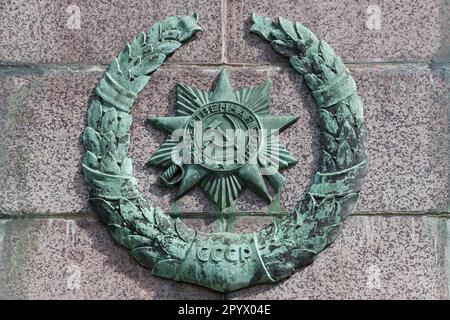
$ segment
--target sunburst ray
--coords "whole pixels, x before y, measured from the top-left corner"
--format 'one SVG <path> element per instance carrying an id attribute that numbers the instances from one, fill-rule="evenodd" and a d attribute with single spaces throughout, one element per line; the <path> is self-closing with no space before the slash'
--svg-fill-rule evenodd
<path id="1" fill-rule="evenodd" d="M 269 97 L 271 81 L 267 80 L 261 85 L 249 88 L 245 88 L 241 90 L 236 92 L 236 95 L 238 102 L 247 107 L 258 115 L 269 115 L 269 111 L 270 95 Z"/>
<path id="2" fill-rule="evenodd" d="M 204 105 L 208 104 L 210 101 L 211 93 L 209 92 L 200 90 L 189 86 L 178 84 L 177 86 L 176 109 L 176 116 L 189 116 L 193 114 L 197 109 Z"/>
<path id="3" fill-rule="evenodd" d="M 219 176 L 209 176 L 204 179 L 201 183 L 202 188 L 208 195 L 213 202 L 220 208 L 226 208 L 232 205 L 239 195 L 243 188 L 243 183 L 239 178 L 232 174 L 224 174 Z"/>
<path id="4" fill-rule="evenodd" d="M 258 161 L 262 167 L 271 166 L 281 169 L 284 169 L 294 164 L 298 163 L 291 152 L 289 152 L 279 139 L 279 138 L 272 135 L 268 137 L 266 143 L 263 145 L 258 154 Z"/>

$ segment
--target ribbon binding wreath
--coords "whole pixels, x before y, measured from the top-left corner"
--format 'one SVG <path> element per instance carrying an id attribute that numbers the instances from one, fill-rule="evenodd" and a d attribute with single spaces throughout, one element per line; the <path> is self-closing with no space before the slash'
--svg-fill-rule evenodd
<path id="1" fill-rule="evenodd" d="M 282 18 L 274 22 L 267 18 L 254 15 L 250 31 L 269 41 L 274 50 L 287 58 L 294 69 L 303 76 L 319 108 L 322 146 L 319 169 L 314 176 L 313 183 L 291 212 L 280 221 L 266 226 L 256 233 L 235 234 L 226 232 L 202 233 L 191 229 L 178 219 L 174 220 L 146 200 L 138 190 L 137 180 L 132 175 L 132 161 L 128 156 L 128 147 L 130 142 L 131 110 L 137 96 L 144 88 L 153 72 L 184 42 L 200 30 L 196 14 L 192 16 L 173 16 L 156 23 L 145 33 L 139 33 L 113 61 L 96 87 L 95 96 L 88 110 L 87 125 L 82 136 L 86 151 L 83 162 L 83 169 L 89 192 L 90 199 L 99 217 L 107 226 L 115 240 L 130 250 L 130 254 L 157 276 L 197 284 L 222 292 L 227 292 L 253 285 L 277 282 L 290 276 L 294 271 L 311 263 L 317 255 L 336 239 L 344 221 L 353 210 L 367 169 L 366 136 L 362 103 L 357 94 L 355 82 L 341 60 L 323 40 L 319 40 L 311 31 L 302 25 Z M 218 252 L 227 253 L 219 257 Z"/>

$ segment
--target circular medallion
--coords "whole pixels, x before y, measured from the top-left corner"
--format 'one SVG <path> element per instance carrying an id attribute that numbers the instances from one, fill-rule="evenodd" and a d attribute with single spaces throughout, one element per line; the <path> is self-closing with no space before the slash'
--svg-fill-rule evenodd
<path id="1" fill-rule="evenodd" d="M 186 126 L 184 138 L 188 143 L 186 147 L 186 152 L 190 153 L 192 163 L 199 163 L 205 168 L 212 171 L 221 171 L 226 172 L 238 169 L 249 162 L 250 155 L 256 153 L 259 148 L 261 139 L 260 134 L 261 126 L 255 114 L 249 109 L 244 106 L 234 102 L 226 101 L 218 101 L 203 106 L 192 115 Z"/>
<path id="2" fill-rule="evenodd" d="M 89 191 L 90 200 L 100 218 L 107 226 L 113 238 L 129 250 L 139 263 L 151 269 L 156 276 L 198 284 L 222 292 L 226 292 L 253 285 L 276 282 L 288 277 L 295 271 L 311 263 L 318 254 L 337 238 L 343 222 L 353 210 L 367 169 L 366 136 L 362 104 L 357 94 L 355 82 L 341 60 L 325 42 L 319 39 L 306 27 L 281 18 L 277 21 L 255 16 L 250 30 L 269 42 L 276 51 L 289 59 L 291 66 L 302 75 L 317 104 L 322 142 L 319 166 L 312 183 L 292 211 L 257 232 L 237 234 L 228 232 L 209 233 L 197 232 L 189 228 L 180 220 L 171 218 L 143 197 L 139 191 L 128 152 L 132 119 L 131 110 L 137 96 L 149 81 L 149 76 L 164 62 L 165 58 L 200 29 L 195 15 L 184 17 L 169 17 L 134 38 L 110 65 L 95 90 L 95 96 L 89 108 L 83 139 L 86 150 L 83 162 L 83 169 Z M 294 116 L 272 117 L 267 108 L 267 84 L 238 91 L 232 90 L 224 70 L 214 93 L 203 92 L 187 86 L 179 86 L 177 113 L 175 117 L 154 118 L 153 123 L 172 133 L 179 129 L 184 141 L 196 135 L 191 129 L 191 121 L 199 120 L 201 126 L 200 163 L 190 163 L 191 155 L 182 161 L 172 159 L 180 139 L 167 139 L 150 161 L 162 167 L 165 181 L 169 184 L 178 184 L 180 197 L 196 185 L 230 185 L 232 190 L 238 187 L 248 187 L 261 196 L 266 196 L 266 180 L 276 189 L 283 186 L 284 177 L 277 171 L 261 174 L 268 165 L 263 160 L 267 146 L 277 142 L 264 143 L 264 129 L 284 129 L 296 120 Z M 238 163 L 236 153 L 226 155 L 205 150 L 237 146 L 239 141 L 244 147 L 243 164 Z M 238 129 L 258 131 L 259 141 L 253 154 L 251 139 L 239 139 Z M 216 200 L 216 205 L 223 209 L 233 201 L 239 192 L 230 192 Z M 281 144 L 276 144 L 284 156 L 276 157 L 288 165 L 294 163 L 291 155 Z M 207 131 L 212 128 L 217 129 L 213 133 Z"/>

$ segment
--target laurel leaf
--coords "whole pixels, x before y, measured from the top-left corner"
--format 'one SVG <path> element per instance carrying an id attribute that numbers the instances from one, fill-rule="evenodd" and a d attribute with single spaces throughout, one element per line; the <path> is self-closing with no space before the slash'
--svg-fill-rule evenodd
<path id="1" fill-rule="evenodd" d="M 112 131 L 108 131 L 102 135 L 102 138 L 100 144 L 102 154 L 104 154 L 109 151 L 114 155 L 117 151 L 117 141 L 115 136 L 113 132 Z"/>
<path id="2" fill-rule="evenodd" d="M 130 143 L 130 134 L 128 133 L 124 135 L 117 139 L 117 143 L 120 144 L 124 144 L 129 145 Z"/>
<path id="3" fill-rule="evenodd" d="M 350 166 L 351 166 L 353 159 L 353 153 L 349 145 L 346 141 L 344 141 L 339 144 L 336 157 L 336 162 L 339 168 L 342 169 L 346 168 Z"/>
<path id="4" fill-rule="evenodd" d="M 288 20 L 284 18 L 280 17 L 279 18 L 279 22 L 281 27 L 286 34 L 287 35 L 293 40 L 296 41 L 298 40 L 298 36 L 293 24 Z"/>
<path id="5" fill-rule="evenodd" d="M 141 73 L 144 75 L 148 75 L 154 72 L 164 61 L 167 55 L 163 54 L 158 54 L 155 56 L 149 56 L 145 57 L 142 61 L 141 69 Z"/>
<path id="6" fill-rule="evenodd" d="M 341 221 L 345 220 L 353 211 L 355 205 L 358 198 L 358 193 L 351 193 L 339 199 L 340 207 L 340 209 Z"/>
<path id="7" fill-rule="evenodd" d="M 358 124 L 363 122 L 363 117 L 364 117 L 363 113 L 362 102 L 361 98 L 356 94 L 353 94 L 350 98 L 348 103 L 349 105 L 349 109 L 355 120 L 355 123 Z"/>
<path id="8" fill-rule="evenodd" d="M 324 41 L 322 40 L 320 40 L 319 45 L 319 49 L 320 55 L 324 61 L 326 65 L 332 67 L 334 66 L 335 54 L 331 47 Z"/>
<path id="9" fill-rule="evenodd" d="M 343 126 L 341 126 L 339 134 L 339 140 L 342 141 L 346 141 L 351 148 L 355 148 L 357 144 L 357 140 L 355 132 L 352 126 L 349 121 L 344 121 L 344 122 Z"/>
<path id="10" fill-rule="evenodd" d="M 156 224 L 159 230 L 164 233 L 168 232 L 168 231 L 171 226 L 173 221 L 168 215 L 163 213 L 161 210 L 157 209 L 154 215 Z"/>
<path id="11" fill-rule="evenodd" d="M 320 75 L 324 82 L 325 83 L 327 84 L 332 83 L 334 82 L 336 78 L 336 74 L 334 70 L 330 68 L 328 68 L 323 62 L 320 69 L 321 71 Z"/>
<path id="12" fill-rule="evenodd" d="M 122 162 L 121 167 L 121 171 L 122 175 L 126 175 L 131 176 L 133 172 L 133 167 L 131 158 L 125 157 Z"/>
<path id="13" fill-rule="evenodd" d="M 312 73 L 309 73 L 304 75 L 305 82 L 306 82 L 309 88 L 311 88 L 311 90 L 315 90 L 319 88 L 321 84 L 320 84 L 319 80 L 316 75 Z"/>
<path id="14" fill-rule="evenodd" d="M 118 115 L 119 122 L 117 127 L 116 136 L 119 138 L 125 135 L 129 132 L 132 122 L 132 115 L 128 113 L 124 112 L 119 112 Z"/>
<path id="15" fill-rule="evenodd" d="M 117 112 L 115 108 L 109 108 L 104 114 L 102 120 L 101 126 L 102 132 L 106 132 L 110 131 L 114 132 L 117 130 L 118 122 L 117 116 Z"/>
<path id="16" fill-rule="evenodd" d="M 131 42 L 129 45 L 129 49 L 131 57 L 135 58 L 143 55 L 143 49 L 146 36 L 144 32 L 140 32 Z"/>
<path id="17" fill-rule="evenodd" d="M 155 215 L 154 217 L 155 209 L 152 207 L 142 207 L 141 205 L 141 210 L 142 214 L 147 221 L 149 225 L 153 225 L 155 222 Z"/>
<path id="18" fill-rule="evenodd" d="M 126 144 L 122 144 L 120 142 L 117 146 L 117 150 L 115 154 L 115 157 L 118 163 L 122 163 L 122 162 L 127 155 L 128 151 L 128 145 Z"/>
<path id="19" fill-rule="evenodd" d="M 138 262 L 145 266 L 148 266 L 152 268 L 160 262 L 162 253 L 158 250 L 154 250 L 156 249 L 152 246 L 147 246 L 149 247 L 140 247 L 136 248 L 130 252 L 131 256 L 135 258 Z M 172 263 L 172 268 L 175 267 L 179 267 L 176 263 Z M 167 273 L 163 276 L 167 277 L 169 273 Z"/>
<path id="20" fill-rule="evenodd" d="M 166 30 L 168 31 L 164 31 L 161 36 L 161 39 L 166 40 L 178 40 L 181 34 L 181 31 L 179 30 Z"/>
<path id="21" fill-rule="evenodd" d="M 337 55 L 336 58 L 334 61 L 334 65 L 333 69 L 338 73 L 342 75 L 350 73 L 349 72 L 347 68 L 342 61 Z"/>
<path id="22" fill-rule="evenodd" d="M 180 47 L 181 45 L 181 43 L 177 41 L 173 40 L 166 40 L 161 42 L 160 42 L 156 45 L 155 46 L 154 50 L 162 54 L 166 55 L 170 54 Z"/>
<path id="23" fill-rule="evenodd" d="M 269 41 L 273 40 L 271 37 L 272 30 L 274 29 L 274 22 L 269 19 L 265 17 L 253 14 L 252 17 L 252 25 L 250 29 L 250 31 L 259 35 L 265 39 Z"/>
<path id="24" fill-rule="evenodd" d="M 316 207 L 316 202 L 314 198 L 310 193 L 306 193 L 302 199 L 300 201 L 298 207 L 296 219 L 296 224 L 298 225 L 304 223 L 304 219 L 309 217 L 307 216 L 312 215 L 314 215 Z"/>
<path id="25" fill-rule="evenodd" d="M 154 45 L 159 41 L 161 34 L 161 23 L 159 22 L 157 22 L 150 28 L 147 34 L 148 39 L 147 40 L 150 44 Z"/>
<path id="26" fill-rule="evenodd" d="M 116 77 L 122 72 L 119 63 L 118 58 L 115 58 L 108 68 L 108 74 L 112 75 L 112 76 Z"/>
<path id="27" fill-rule="evenodd" d="M 127 242 L 131 249 L 134 249 L 139 247 L 143 247 L 151 245 L 151 240 L 148 238 L 143 236 L 132 234 L 134 235 L 130 235 L 127 239 Z"/>
<path id="28" fill-rule="evenodd" d="M 162 28 L 162 32 L 164 32 L 166 30 L 176 29 L 179 21 L 179 17 L 177 16 L 170 16 L 161 21 Z"/>
<path id="29" fill-rule="evenodd" d="M 355 124 L 353 116 L 350 111 L 348 106 L 343 102 L 341 102 L 337 105 L 336 110 L 336 112 L 335 117 L 341 127 L 345 121 L 349 121 L 351 124 Z"/>
<path id="30" fill-rule="evenodd" d="M 143 52 L 143 57 L 148 56 L 152 54 L 154 49 L 153 50 L 153 45 L 150 43 L 146 43 L 145 45 L 144 43 Z"/>
<path id="31" fill-rule="evenodd" d="M 311 65 L 313 68 L 313 72 L 318 76 L 320 76 L 322 72 L 322 63 L 321 59 L 317 54 L 316 52 L 310 52 L 308 58 L 309 59 L 311 60 Z"/>
<path id="32" fill-rule="evenodd" d="M 140 206 L 141 212 L 142 214 L 149 224 L 154 224 L 154 215 L 155 209 L 147 204 L 148 203 L 141 203 L 140 201 Z"/>
<path id="33" fill-rule="evenodd" d="M 331 113 L 326 110 L 321 110 L 320 112 L 321 124 L 327 132 L 332 133 L 330 134 L 336 135 L 338 130 L 338 126 L 336 121 Z"/>
<path id="34" fill-rule="evenodd" d="M 100 170 L 104 173 L 109 174 L 116 175 L 120 174 L 120 169 L 115 158 L 114 157 L 110 152 L 107 152 L 105 156 L 103 158 L 100 164 Z"/>
<path id="35" fill-rule="evenodd" d="M 94 169 L 98 169 L 99 165 L 97 158 L 94 153 L 90 152 L 92 151 L 87 151 L 84 158 L 83 163 L 90 168 Z"/>
<path id="36" fill-rule="evenodd" d="M 117 224 L 110 224 L 109 223 L 108 228 L 111 234 L 112 238 L 124 246 L 130 249 L 127 244 L 126 238 L 132 233 L 129 229 Z"/>
<path id="37" fill-rule="evenodd" d="M 318 78 L 322 80 L 324 86 L 326 84 L 332 83 L 335 81 L 336 75 L 335 71 L 330 67 L 327 66 L 322 58 L 322 57 L 317 54 L 312 54 L 312 59 L 313 63 L 312 64 L 314 71 Z"/>
<path id="38" fill-rule="evenodd" d="M 138 235 L 134 235 L 128 228 L 115 224 L 111 224 L 107 226 L 111 233 L 111 237 L 124 246 L 129 249 L 134 249 L 138 247 L 146 246 L 150 243 L 149 239 Z"/>
<path id="39" fill-rule="evenodd" d="M 307 60 L 300 59 L 298 56 L 294 56 L 290 58 L 290 62 L 294 69 L 300 73 L 305 75 L 305 74 L 309 73 L 309 69 L 308 67 Z"/>
<path id="40" fill-rule="evenodd" d="M 285 278 L 287 274 L 292 274 L 295 270 L 294 266 L 290 263 L 283 262 L 279 261 L 273 261 L 266 264 L 265 263 L 265 267 L 267 271 L 271 276 L 271 278 L 277 281 L 281 280 Z M 291 255 L 294 255 L 294 252 L 290 252 Z"/>
<path id="41" fill-rule="evenodd" d="M 320 171 L 323 172 L 335 172 L 336 170 L 335 162 L 334 161 L 330 154 L 325 151 L 322 151 L 321 158 L 320 167 Z"/>
<path id="42" fill-rule="evenodd" d="M 118 139 L 117 142 L 117 146 L 116 159 L 117 159 L 119 163 L 121 163 L 127 155 L 130 142 L 130 136 L 131 135 L 127 134 Z"/>
<path id="43" fill-rule="evenodd" d="M 114 77 L 114 80 L 123 87 L 126 88 L 129 84 L 129 82 L 131 78 L 130 72 L 128 71 L 126 71 L 119 74 Z M 105 107 L 105 104 L 104 105 Z"/>
<path id="44" fill-rule="evenodd" d="M 325 132 L 323 132 L 322 135 L 322 143 L 324 147 L 324 149 L 328 151 L 330 154 L 334 154 L 336 152 L 337 146 L 337 142 L 335 138 L 331 135 Z"/>
<path id="45" fill-rule="evenodd" d="M 356 131 L 357 139 L 361 141 L 362 140 L 366 140 L 367 138 L 367 129 L 365 124 L 363 123 L 358 126 L 357 125 Z"/>
<path id="46" fill-rule="evenodd" d="M 138 221 L 143 219 L 143 217 L 140 211 L 134 203 L 128 200 L 121 200 L 120 203 L 120 212 L 123 218 L 127 221 L 132 222 L 137 220 Z"/>
<path id="47" fill-rule="evenodd" d="M 99 134 L 94 129 L 90 127 L 86 127 L 83 134 L 83 143 L 87 149 L 87 150 L 92 152 L 95 156 L 100 156 L 101 152 L 101 148 L 100 143 L 101 138 Z"/>
<path id="48" fill-rule="evenodd" d="M 133 92 L 136 94 L 140 93 L 148 82 L 150 78 L 151 77 L 143 75 L 136 78 L 130 83 L 128 88 Z M 139 74 L 142 74 L 142 68 L 139 68 Z"/>
<path id="49" fill-rule="evenodd" d="M 175 259 L 164 259 L 166 260 L 161 260 L 157 262 L 152 271 L 153 275 L 161 277 L 161 276 L 168 277 L 172 279 L 175 279 L 181 267 L 180 262 L 179 260 Z M 136 257 L 137 260 L 142 259 L 142 256 L 138 257 Z"/>
<path id="50" fill-rule="evenodd" d="M 178 28 L 179 31 L 181 31 L 177 38 L 178 41 L 183 42 L 192 37 L 193 34 L 199 31 L 202 31 L 202 29 L 198 24 L 198 17 L 196 13 L 195 12 L 190 16 L 185 16 L 179 17 Z"/>
<path id="51" fill-rule="evenodd" d="M 119 215 L 118 210 L 115 209 L 110 203 L 110 202 L 100 198 L 93 198 L 92 197 L 91 202 L 97 209 L 96 211 L 101 221 L 106 224 L 121 224 L 123 221 L 122 217 Z"/>
<path id="52" fill-rule="evenodd" d="M 341 227 L 340 219 L 337 219 L 337 214 L 335 214 L 335 223 L 324 227 L 322 228 L 321 233 L 322 234 L 326 237 L 326 242 L 327 244 L 335 241 L 340 233 Z"/>
<path id="53" fill-rule="evenodd" d="M 317 209 L 315 214 L 315 218 L 320 221 L 321 220 L 327 220 L 331 215 L 332 217 L 335 210 L 335 204 L 334 197 L 330 196 L 325 198 L 324 198 L 319 205 Z"/>
<path id="54" fill-rule="evenodd" d="M 271 42 L 271 44 L 275 51 L 276 51 L 280 54 L 289 57 L 296 56 L 297 54 L 296 49 L 291 46 L 290 46 L 286 43 L 280 40 L 275 40 Z"/>
<path id="55" fill-rule="evenodd" d="M 141 74 L 141 66 L 142 56 L 139 56 L 135 58 L 130 62 L 131 66 L 130 65 L 126 73 L 128 74 L 127 82 L 125 85 L 126 87 L 130 86 L 130 82 L 134 81 L 134 79 L 139 77 Z"/>
<path id="56" fill-rule="evenodd" d="M 296 23 L 295 26 L 297 33 L 299 37 L 300 38 L 310 43 L 308 44 L 312 47 L 313 44 L 318 42 L 318 40 L 316 36 L 306 27 L 298 23 Z"/>
<path id="57" fill-rule="evenodd" d="M 95 130 L 98 130 L 102 115 L 102 107 L 99 101 L 98 100 L 94 100 L 91 104 L 91 105 L 88 112 L 88 125 Z"/>
<path id="58" fill-rule="evenodd" d="M 365 144 L 360 142 L 362 141 L 366 142 L 367 138 L 367 132 L 366 127 L 363 122 L 363 124 L 362 124 L 356 128 L 356 130 L 355 135 L 356 133 L 358 143 L 355 152 L 355 157 L 354 161 L 357 162 L 363 161 L 367 156 L 367 150 Z"/>
<path id="59" fill-rule="evenodd" d="M 117 60 L 117 64 L 121 71 L 123 72 L 124 69 L 123 68 L 127 66 L 130 60 L 130 49 L 128 45 L 120 52 L 116 59 Z"/>

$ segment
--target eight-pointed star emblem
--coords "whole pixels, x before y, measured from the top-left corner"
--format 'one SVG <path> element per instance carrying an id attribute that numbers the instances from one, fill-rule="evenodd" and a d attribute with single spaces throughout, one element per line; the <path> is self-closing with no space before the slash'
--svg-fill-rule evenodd
<path id="1" fill-rule="evenodd" d="M 166 170 L 160 177 L 160 182 L 169 187 L 179 185 L 176 201 L 198 185 L 208 194 L 214 205 L 214 209 L 220 212 L 231 211 L 235 201 L 245 186 L 270 202 L 271 198 L 265 180 L 269 182 L 275 192 L 279 192 L 284 184 L 285 179 L 278 171 L 298 162 L 280 141 L 277 133 L 285 129 L 297 120 L 297 116 L 272 116 L 269 112 L 269 99 L 270 79 L 261 85 L 236 91 L 232 89 L 226 70 L 222 69 L 216 88 L 213 92 L 204 91 L 181 84 L 177 85 L 176 112 L 175 117 L 150 117 L 149 121 L 159 128 L 171 133 L 171 137 L 166 139 L 147 163 L 152 166 L 162 167 Z"/>

